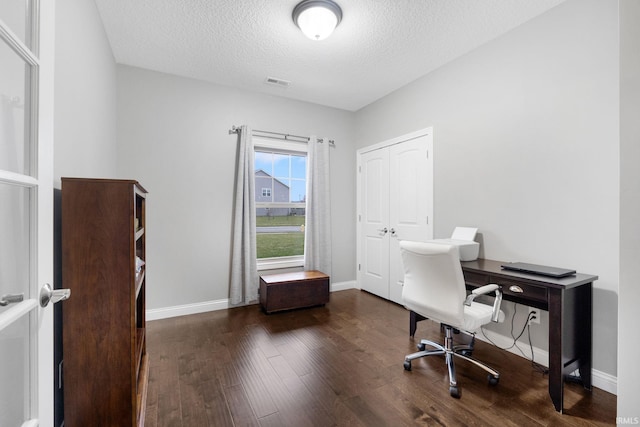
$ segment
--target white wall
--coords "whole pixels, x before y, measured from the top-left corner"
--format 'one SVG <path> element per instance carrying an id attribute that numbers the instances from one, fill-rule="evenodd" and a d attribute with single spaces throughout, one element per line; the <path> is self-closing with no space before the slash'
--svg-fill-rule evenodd
<path id="1" fill-rule="evenodd" d="M 617 2 L 598 0 L 569 0 L 558 7 L 357 112 L 356 123 L 358 148 L 418 129 L 434 126 L 435 237 L 448 237 L 455 226 L 476 226 L 483 233 L 483 257 L 507 261 L 523 261 L 571 268 L 599 276 L 594 292 L 594 369 L 616 376 L 619 200 L 618 55 Z M 541 326 L 532 330 L 534 345 L 546 349 L 548 315 L 544 312 Z M 509 337 L 510 326 L 508 322 L 495 330 Z M 510 316 L 514 306 L 506 305 Z"/>
<path id="2" fill-rule="evenodd" d="M 621 200 L 620 225 L 620 274 L 618 318 L 619 325 L 618 338 L 619 345 L 618 364 L 618 410 L 618 417 L 634 417 L 637 425 L 639 416 L 638 399 L 640 395 L 640 366 L 636 360 L 640 351 L 640 344 L 637 339 L 638 305 L 640 298 L 640 287 L 638 283 L 640 275 L 639 255 L 640 251 L 640 177 L 640 124 L 640 114 L 640 28 L 637 24 L 640 19 L 640 3 L 636 0 L 620 0 L 620 74 L 621 78 L 620 97 L 620 124 L 621 128 L 620 143 L 620 187 Z"/>
<path id="3" fill-rule="evenodd" d="M 60 189 L 60 177 L 67 176 L 105 178 L 115 177 L 117 161 L 116 152 L 116 67 L 114 58 L 96 6 L 93 1 L 79 0 L 56 0 L 56 53 L 55 76 L 55 128 L 54 161 L 54 186 Z"/>
<path id="4" fill-rule="evenodd" d="M 127 66 L 118 66 L 118 156 L 119 174 L 139 180 L 150 193 L 148 198 L 147 271 L 148 276 L 147 307 L 153 309 L 212 301 L 225 300 L 229 297 L 229 279 L 233 189 L 237 136 L 227 134 L 232 125 L 247 124 L 257 129 L 301 135 L 315 134 L 335 139 L 336 147 L 331 150 L 333 245 L 333 282 L 353 280 L 355 276 L 355 153 L 353 142 L 353 113 L 273 96 L 261 95 Z"/>

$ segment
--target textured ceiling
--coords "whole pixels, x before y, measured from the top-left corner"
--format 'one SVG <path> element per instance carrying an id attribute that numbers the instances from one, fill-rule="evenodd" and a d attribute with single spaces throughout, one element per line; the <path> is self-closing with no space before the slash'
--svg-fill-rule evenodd
<path id="1" fill-rule="evenodd" d="M 565 0 L 336 0 L 343 10 L 343 19 L 332 36 L 322 41 L 308 40 L 291 20 L 291 12 L 299 0 L 95 0 L 106 30 L 117 63 L 139 67 L 263 93 L 272 94 L 338 108 L 355 111 L 559 4 Z M 266 76 L 291 81 L 290 87 L 279 87 L 265 84 Z"/>

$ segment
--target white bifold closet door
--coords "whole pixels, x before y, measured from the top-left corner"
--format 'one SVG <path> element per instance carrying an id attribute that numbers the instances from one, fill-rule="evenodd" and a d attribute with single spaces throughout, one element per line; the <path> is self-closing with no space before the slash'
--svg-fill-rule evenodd
<path id="1" fill-rule="evenodd" d="M 403 270 L 399 250 L 399 240 L 423 241 L 433 238 L 433 161 L 432 148 L 433 142 L 431 129 L 427 129 L 358 150 L 358 257 L 358 269 L 357 273 L 359 288 L 398 303 L 402 303 Z"/>

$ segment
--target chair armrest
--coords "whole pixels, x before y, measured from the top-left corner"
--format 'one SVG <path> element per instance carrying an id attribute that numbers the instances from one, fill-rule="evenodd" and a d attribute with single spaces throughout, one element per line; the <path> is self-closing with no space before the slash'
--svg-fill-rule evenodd
<path id="1" fill-rule="evenodd" d="M 495 284 L 489 284 L 473 289 L 471 293 L 474 295 L 480 295 L 495 291 L 497 289 L 499 289 L 499 285 Z"/>
<path id="2" fill-rule="evenodd" d="M 477 296 L 486 294 L 494 291 L 499 289 L 499 286 L 496 284 L 488 284 L 483 286 L 473 289 L 467 297 L 465 301 L 465 305 L 470 306 L 472 302 Z"/>
<path id="3" fill-rule="evenodd" d="M 502 299 L 502 293 L 498 284 L 488 284 L 474 289 L 467 297 L 464 304 L 470 306 L 474 299 L 478 296 L 487 294 L 493 292 L 495 293 L 494 306 L 493 304 L 492 322 L 498 322 L 500 313 L 500 307 Z"/>

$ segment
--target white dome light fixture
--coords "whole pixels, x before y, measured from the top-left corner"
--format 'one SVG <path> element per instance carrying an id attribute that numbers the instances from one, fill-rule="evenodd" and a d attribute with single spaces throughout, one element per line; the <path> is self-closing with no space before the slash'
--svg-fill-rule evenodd
<path id="1" fill-rule="evenodd" d="M 327 38 L 334 30 L 340 22 L 342 18 L 342 11 L 338 4 L 330 0 L 304 0 L 295 6 L 292 16 L 294 22 L 306 36 L 313 40 L 322 40 Z"/>

